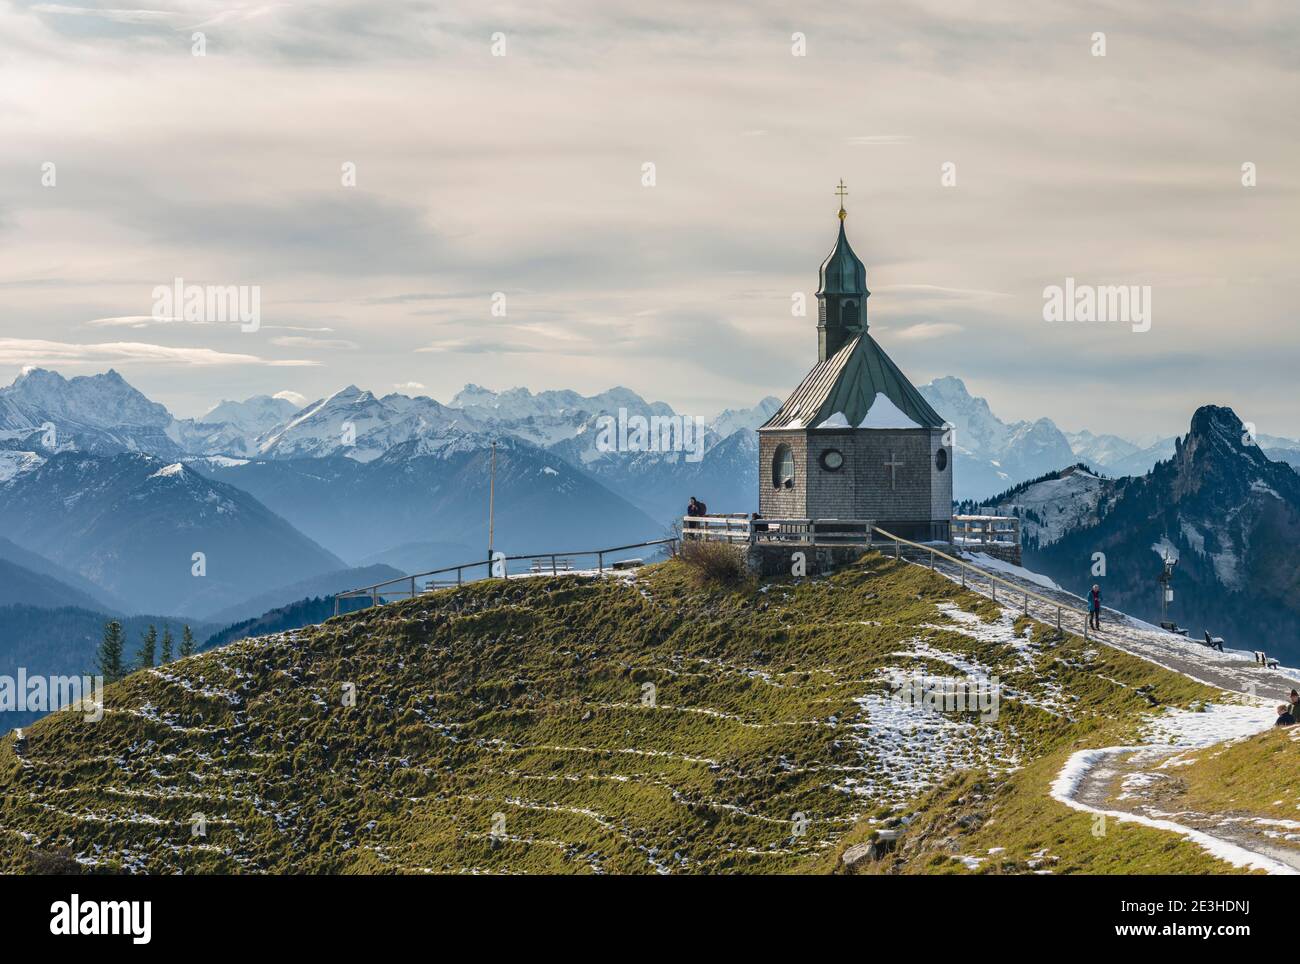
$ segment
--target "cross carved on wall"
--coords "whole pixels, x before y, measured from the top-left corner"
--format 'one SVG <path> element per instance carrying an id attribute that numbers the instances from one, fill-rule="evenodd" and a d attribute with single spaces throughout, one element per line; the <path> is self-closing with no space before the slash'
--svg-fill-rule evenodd
<path id="1" fill-rule="evenodd" d="M 896 488 L 896 483 L 897 469 L 903 466 L 904 463 L 900 460 L 897 460 L 895 453 L 891 451 L 890 456 L 890 460 L 883 463 L 890 470 L 891 480 L 891 490 Z"/>

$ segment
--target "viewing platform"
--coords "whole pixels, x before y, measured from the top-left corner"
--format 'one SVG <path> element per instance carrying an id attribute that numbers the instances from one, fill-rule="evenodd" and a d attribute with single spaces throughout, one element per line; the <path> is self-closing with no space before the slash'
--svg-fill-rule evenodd
<path id="1" fill-rule="evenodd" d="M 1021 562 L 1019 519 L 1012 517 L 984 516 L 954 516 L 949 524 L 942 522 L 922 523 L 856 519 L 759 518 L 742 513 L 682 517 L 682 540 L 720 542 L 750 547 L 754 568 L 764 571 L 783 567 L 790 552 L 803 548 L 821 550 L 826 564 L 839 564 L 844 556 L 870 549 L 900 551 L 900 545 L 912 544 L 919 550 L 929 547 L 949 552 L 960 550 L 979 552 L 1020 566 Z M 780 559 L 781 567 L 770 561 Z"/>

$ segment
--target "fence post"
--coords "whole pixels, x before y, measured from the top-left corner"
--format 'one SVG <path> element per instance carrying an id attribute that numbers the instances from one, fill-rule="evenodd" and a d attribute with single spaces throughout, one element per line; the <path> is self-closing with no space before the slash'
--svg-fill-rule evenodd
<path id="1" fill-rule="evenodd" d="M 412 599 L 416 596 L 416 581 L 415 576 L 411 576 L 410 582 L 411 584 L 410 595 Z"/>
<path id="2" fill-rule="evenodd" d="M 555 554 L 551 554 L 550 558 L 552 563 L 552 574 L 553 576 L 557 575 L 556 557 Z"/>
<path id="3" fill-rule="evenodd" d="M 598 573 L 603 575 L 603 552 L 598 552 Z"/>
<path id="4" fill-rule="evenodd" d="M 996 594 L 996 581 L 992 579 L 990 581 L 991 590 L 991 594 L 992 600 L 996 602 L 997 599 Z"/>
<path id="5" fill-rule="evenodd" d="M 1061 614 L 1061 610 L 1059 605 L 1056 612 L 1057 617 L 1056 622 L 1058 633 L 1059 635 L 1062 630 Z"/>
<path id="6" fill-rule="evenodd" d="M 1028 594 L 1026 593 L 1024 597 L 1024 615 L 1027 616 L 1029 615 Z"/>
<path id="7" fill-rule="evenodd" d="M 457 579 L 457 583 L 458 589 L 462 584 L 462 573 L 463 571 L 461 567 L 458 567 L 456 571 Z"/>
<path id="8" fill-rule="evenodd" d="M 895 541 L 895 556 L 896 560 L 901 559 L 901 543 Z"/>
<path id="9" fill-rule="evenodd" d="M 932 548 L 930 551 L 930 567 L 933 571 L 935 567 L 935 553 Z"/>
<path id="10" fill-rule="evenodd" d="M 334 616 L 338 617 L 340 609 L 340 602 L 339 597 L 337 594 L 334 599 Z"/>
<path id="11" fill-rule="evenodd" d="M 961 584 L 962 588 L 966 588 L 966 568 L 964 564 L 960 566 L 961 580 Z"/>
<path id="12" fill-rule="evenodd" d="M 377 591 L 377 587 L 373 587 L 371 591 L 372 607 L 378 605 L 377 599 L 378 599 Z"/>

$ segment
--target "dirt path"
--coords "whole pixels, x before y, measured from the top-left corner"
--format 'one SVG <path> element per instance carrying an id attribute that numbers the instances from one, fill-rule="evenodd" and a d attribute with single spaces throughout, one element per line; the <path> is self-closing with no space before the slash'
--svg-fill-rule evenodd
<path id="1" fill-rule="evenodd" d="M 1081 776 L 1070 795 L 1075 802 L 1090 810 L 1116 816 L 1126 815 L 1144 823 L 1162 824 L 1187 836 L 1200 835 L 1228 846 L 1206 848 L 1219 853 L 1233 847 L 1269 860 L 1281 866 L 1259 865 L 1273 873 L 1300 872 L 1300 822 L 1269 819 L 1246 813 L 1211 814 L 1188 809 L 1179 805 L 1182 787 L 1176 770 L 1164 766 L 1183 751 L 1160 747 L 1139 748 L 1117 748 L 1096 760 Z"/>
<path id="2" fill-rule="evenodd" d="M 1281 874 L 1300 873 L 1300 821 L 1278 821 L 1246 813 L 1203 813 L 1179 806 L 1180 784 L 1176 769 L 1163 766 L 1188 749 L 1241 735 L 1243 729 L 1268 727 L 1268 708 L 1264 708 L 1259 722 L 1226 719 L 1220 734 L 1212 726 L 1171 745 L 1116 747 L 1076 752 L 1062 770 L 1051 791 L 1054 798 L 1071 807 L 1123 821 L 1131 821 L 1180 834 L 1235 866 Z M 1223 653 L 1112 610 L 1104 610 L 1101 630 L 1087 631 L 1087 637 L 1226 692 L 1258 698 L 1248 703 L 1283 702 L 1292 688 L 1300 688 L 1300 671 L 1268 668 L 1254 661 L 1250 653 L 1230 651 Z M 1020 609 L 1036 619 L 1074 633 L 1084 633 L 1084 600 L 1063 590 L 1045 587 L 1021 576 L 999 570 L 996 575 L 1026 590 L 1061 604 L 1061 610 L 981 578 L 939 559 L 933 567 L 947 577 L 1010 608 Z"/>

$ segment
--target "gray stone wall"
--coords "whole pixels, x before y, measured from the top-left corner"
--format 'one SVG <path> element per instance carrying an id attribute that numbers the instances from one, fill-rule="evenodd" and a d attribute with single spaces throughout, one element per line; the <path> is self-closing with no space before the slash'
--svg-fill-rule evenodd
<path id="1" fill-rule="evenodd" d="M 806 500 L 808 481 L 807 460 L 807 436 L 803 431 L 764 431 L 759 433 L 759 512 L 767 518 L 809 518 Z M 788 444 L 793 449 L 795 468 L 794 486 L 790 488 L 775 488 L 773 484 L 773 459 L 779 444 Z"/>
<path id="2" fill-rule="evenodd" d="M 921 429 L 906 430 L 864 430 L 851 432 L 852 446 L 846 453 L 846 467 L 839 473 L 821 472 L 815 479 L 817 487 L 810 491 L 809 505 L 817 518 L 867 518 L 881 522 L 898 520 L 925 521 L 931 518 L 931 484 L 930 431 Z M 854 480 L 852 504 L 847 513 L 835 493 L 844 489 L 837 477 L 850 469 Z M 898 462 L 893 476 L 887 462 Z"/>
<path id="3" fill-rule="evenodd" d="M 943 445 L 943 431 L 927 429 L 861 430 L 761 431 L 759 450 L 760 513 L 769 518 L 870 519 L 880 523 L 948 521 L 951 517 L 952 481 L 951 451 Z M 792 446 L 796 468 L 794 487 L 775 489 L 772 483 L 773 459 L 779 443 Z M 840 452 L 845 460 L 839 470 L 827 470 L 822 463 L 825 453 L 833 449 Z M 936 454 L 944 448 L 948 457 L 943 471 L 936 468 Z M 898 462 L 893 480 L 887 462 Z"/>
<path id="4" fill-rule="evenodd" d="M 868 551 L 865 547 L 816 547 L 804 545 L 780 545 L 759 543 L 746 548 L 747 567 L 760 577 L 792 576 L 793 556 L 796 551 L 804 554 L 805 573 L 809 576 L 826 574 L 854 563 Z"/>
<path id="5" fill-rule="evenodd" d="M 953 452 L 951 446 L 946 446 L 943 440 L 944 432 L 940 430 L 933 430 L 931 440 L 931 464 L 933 468 L 931 486 L 931 518 L 936 521 L 951 520 L 953 492 Z M 945 452 L 946 464 L 943 470 L 937 469 L 937 456 L 940 449 Z"/>
<path id="6" fill-rule="evenodd" d="M 962 548 L 969 553 L 977 551 L 984 554 L 1018 566 L 1022 565 L 1022 551 L 1020 545 L 1002 544 L 990 544 L 977 547 L 966 546 Z"/>
<path id="7" fill-rule="evenodd" d="M 820 430 L 809 434 L 805 472 L 807 479 L 807 503 L 810 519 L 852 519 L 871 518 L 861 514 L 858 502 L 857 437 L 860 433 L 850 430 Z M 822 460 L 826 452 L 838 449 L 845 459 L 839 471 L 830 471 L 823 467 Z"/>

